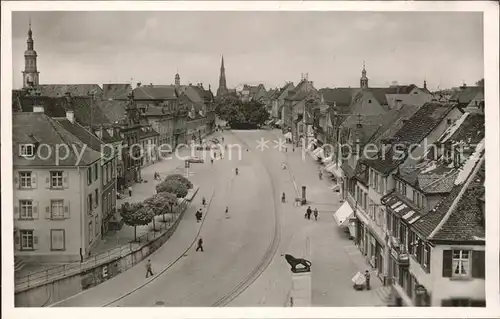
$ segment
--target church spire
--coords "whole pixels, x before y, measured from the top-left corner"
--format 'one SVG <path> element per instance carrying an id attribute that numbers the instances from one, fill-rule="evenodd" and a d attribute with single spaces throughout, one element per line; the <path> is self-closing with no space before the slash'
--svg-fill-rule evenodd
<path id="1" fill-rule="evenodd" d="M 227 93 L 227 86 L 225 72 L 224 59 L 223 55 L 222 55 L 220 71 L 219 86 L 218 90 L 217 91 L 217 95 L 219 96 L 223 95 Z"/>
<path id="2" fill-rule="evenodd" d="M 368 79 L 366 75 L 367 71 L 366 73 L 365 65 L 365 61 L 363 61 L 363 64 L 362 75 L 360 79 L 360 85 L 361 89 L 367 89 L 368 87 Z"/>

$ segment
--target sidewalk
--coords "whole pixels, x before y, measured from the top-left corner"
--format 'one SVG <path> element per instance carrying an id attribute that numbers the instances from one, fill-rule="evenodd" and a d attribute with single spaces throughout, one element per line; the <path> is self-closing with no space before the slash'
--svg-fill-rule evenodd
<path id="1" fill-rule="evenodd" d="M 343 231 L 337 225 L 332 214 L 341 206 L 339 194 L 329 188 L 333 183 L 327 174 L 323 174 L 323 180 L 319 180 L 318 173 L 319 164 L 307 153 L 302 154 L 302 148 L 298 147 L 292 152 L 285 153 L 288 161 L 288 166 L 300 192 L 302 185 L 306 186 L 306 197 L 308 204 L 300 208 L 304 211 L 310 205 L 312 209 L 318 208 L 319 214 L 318 221 L 304 221 L 311 224 L 306 227 L 307 236 L 312 244 L 310 250 L 312 266 L 312 306 L 384 306 L 382 297 L 387 289 L 377 277 L 376 272 L 367 263 L 359 250 Z M 358 271 L 364 274 L 365 270 L 371 270 L 371 291 L 354 291 L 351 279 Z"/>

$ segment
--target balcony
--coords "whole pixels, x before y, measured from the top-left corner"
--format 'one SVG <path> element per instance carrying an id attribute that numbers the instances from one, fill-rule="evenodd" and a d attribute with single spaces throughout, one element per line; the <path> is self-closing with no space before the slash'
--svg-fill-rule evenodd
<path id="1" fill-rule="evenodd" d="M 399 244 L 400 245 L 393 245 L 395 244 L 393 243 L 398 241 L 393 237 L 392 236 L 391 249 L 391 254 L 394 258 L 400 267 L 409 267 L 410 263 L 409 253 L 404 249 L 403 245 Z"/>

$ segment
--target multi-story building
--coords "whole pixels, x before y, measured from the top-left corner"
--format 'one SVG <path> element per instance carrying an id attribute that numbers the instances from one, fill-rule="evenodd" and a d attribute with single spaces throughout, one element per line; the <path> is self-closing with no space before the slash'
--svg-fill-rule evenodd
<path id="1" fill-rule="evenodd" d="M 375 154 L 370 154 L 371 158 L 363 160 L 360 170 L 356 175 L 364 177 L 353 182 L 348 189 L 354 194 L 354 205 L 356 221 L 356 240 L 361 250 L 366 256 L 370 264 L 378 270 L 380 278 L 386 280 L 389 267 L 387 262 L 389 253 L 385 232 L 387 226 L 385 222 L 385 208 L 381 202 L 381 198 L 394 189 L 396 185 L 393 175 L 400 166 L 414 166 L 423 156 L 428 146 L 435 142 L 444 131 L 455 121 L 459 119 L 462 113 L 454 104 L 426 103 L 414 114 L 392 138 L 382 141 L 381 150 Z"/>
<path id="2" fill-rule="evenodd" d="M 154 163 L 158 161 L 159 157 L 158 158 L 159 135 L 154 129 L 148 126 L 143 126 L 140 131 L 139 137 L 142 150 L 143 154 L 141 158 L 141 166 L 147 166 Z"/>
<path id="3" fill-rule="evenodd" d="M 26 260 L 47 261 L 67 261 L 82 260 L 100 240 L 102 215 L 102 209 L 100 197 L 101 182 L 100 165 L 101 154 L 88 147 L 82 147 L 82 141 L 70 132 L 58 121 L 51 118 L 44 113 L 43 107 L 35 106 L 34 112 L 13 113 L 13 164 L 14 186 L 14 230 L 15 256 Z"/>
<path id="4" fill-rule="evenodd" d="M 393 286 L 396 297 L 401 304 L 408 305 L 446 306 L 457 305 L 475 305 L 484 303 L 484 211 L 480 199 L 484 194 L 484 115 L 464 113 L 461 118 L 448 128 L 428 150 L 426 158 L 415 166 L 408 167 L 402 166 L 394 175 L 396 186 L 394 190 L 382 198 L 386 211 L 387 235 L 391 238 L 389 247 L 390 251 L 388 277 Z M 460 283 L 454 283 L 452 279 L 462 279 Z"/>

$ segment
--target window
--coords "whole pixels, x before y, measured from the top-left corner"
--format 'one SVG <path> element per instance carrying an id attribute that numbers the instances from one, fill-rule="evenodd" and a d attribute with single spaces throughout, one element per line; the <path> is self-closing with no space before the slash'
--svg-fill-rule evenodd
<path id="1" fill-rule="evenodd" d="M 20 188 L 32 188 L 32 176 L 31 172 L 21 172 L 19 173 L 20 179 Z"/>
<path id="2" fill-rule="evenodd" d="M 447 125 L 451 125 L 452 123 L 452 119 L 448 118 L 447 121 Z"/>
<path id="3" fill-rule="evenodd" d="M 31 200 L 20 200 L 19 203 L 20 213 L 19 218 L 22 219 L 33 219 L 33 201 Z"/>
<path id="4" fill-rule="evenodd" d="M 407 251 L 408 251 L 407 234 L 407 227 L 403 224 L 401 222 L 400 227 L 400 243 L 401 243 L 404 250 Z"/>
<path id="5" fill-rule="evenodd" d="M 99 223 L 98 216 L 95 216 L 95 236 L 97 237 L 99 234 Z"/>
<path id="6" fill-rule="evenodd" d="M 92 240 L 94 237 L 93 223 L 94 222 L 90 221 L 88 227 L 89 243 L 93 241 Z"/>
<path id="7" fill-rule="evenodd" d="M 61 219 L 65 217 L 64 214 L 64 201 L 62 200 L 51 200 L 51 218 L 54 219 Z"/>
<path id="8" fill-rule="evenodd" d="M 34 145 L 32 144 L 23 144 L 21 145 L 20 146 L 20 151 L 19 155 L 25 157 L 32 157 L 34 154 Z"/>
<path id="9" fill-rule="evenodd" d="M 50 183 L 51 188 L 62 188 L 63 186 L 63 172 L 61 171 L 56 171 L 54 172 L 50 172 L 51 184 Z"/>
<path id="10" fill-rule="evenodd" d="M 388 233 L 390 234 L 392 230 L 392 217 L 390 212 L 388 211 L 386 211 L 386 228 Z"/>
<path id="11" fill-rule="evenodd" d="M 20 230 L 21 246 L 20 245 L 21 250 L 33 250 L 35 241 L 34 240 L 34 235 L 33 230 Z"/>
<path id="12" fill-rule="evenodd" d="M 365 192 L 363 195 L 363 207 L 366 211 L 367 207 L 367 195 Z"/>
<path id="13" fill-rule="evenodd" d="M 422 263 L 423 267 L 427 270 L 430 270 L 430 266 L 429 268 L 430 262 L 430 251 L 431 251 L 429 246 L 427 245 L 425 245 L 424 248 L 423 259 Z"/>
<path id="14" fill-rule="evenodd" d="M 452 276 L 466 276 L 470 275 L 470 251 L 466 250 L 453 250 L 452 253 Z"/>
<path id="15" fill-rule="evenodd" d="M 50 232 L 51 240 L 51 250 L 65 250 L 65 230 L 63 229 L 51 229 L 51 234 Z"/>
<path id="16" fill-rule="evenodd" d="M 92 182 L 92 167 L 90 166 L 87 171 L 87 182 L 89 186 Z"/>
<path id="17" fill-rule="evenodd" d="M 88 195 L 88 202 L 87 204 L 88 208 L 87 210 L 90 214 L 92 212 L 93 204 L 92 197 L 92 193 Z"/>
<path id="18" fill-rule="evenodd" d="M 111 177 L 110 179 L 110 164 L 108 164 L 110 163 L 106 164 L 106 179 L 105 177 L 106 184 L 110 181 Z"/>
<path id="19" fill-rule="evenodd" d="M 95 207 L 97 207 L 99 203 L 98 189 L 95 189 Z"/>
<path id="20" fill-rule="evenodd" d="M 379 177 L 377 173 L 374 173 L 374 188 L 377 192 L 378 191 L 379 183 Z"/>
<path id="21" fill-rule="evenodd" d="M 99 173 L 99 168 L 97 164 L 95 164 L 94 167 L 94 180 L 97 180 L 98 178 L 98 174 L 99 176 L 98 171 Z"/>

